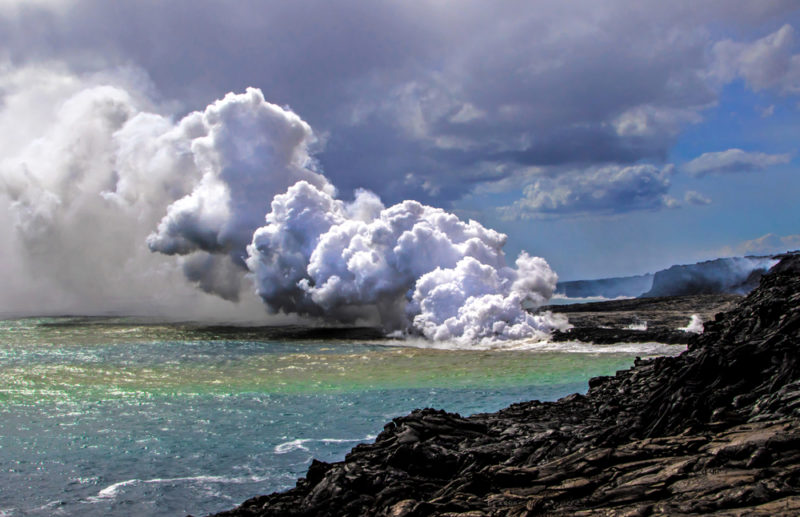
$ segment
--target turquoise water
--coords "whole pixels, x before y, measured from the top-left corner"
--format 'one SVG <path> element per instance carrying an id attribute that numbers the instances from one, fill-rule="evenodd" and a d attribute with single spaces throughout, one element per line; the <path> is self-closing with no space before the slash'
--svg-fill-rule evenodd
<path id="1" fill-rule="evenodd" d="M 206 328 L 197 325 L 156 324 L 121 318 L 43 318 L 0 321 L 0 515 L 201 515 L 231 507 L 254 495 L 290 488 L 314 457 L 326 461 L 339 461 L 354 444 L 374 438 L 388 420 L 420 407 L 436 407 L 463 414 L 497 410 L 511 403 L 529 399 L 552 400 L 587 388 L 587 379 L 629 367 L 635 356 L 679 353 L 684 348 L 664 345 L 612 347 L 516 343 L 503 349 L 453 350 L 412 347 L 401 341 L 297 338 L 298 333 L 264 329 Z"/>

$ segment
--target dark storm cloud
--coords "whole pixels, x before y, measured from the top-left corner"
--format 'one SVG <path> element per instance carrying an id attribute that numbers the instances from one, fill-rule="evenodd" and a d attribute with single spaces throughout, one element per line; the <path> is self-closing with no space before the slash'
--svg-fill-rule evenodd
<path id="1" fill-rule="evenodd" d="M 130 66 L 143 68 L 164 100 L 179 101 L 178 115 L 201 107 L 229 92 L 258 86 L 270 102 L 288 105 L 310 123 L 323 143 L 318 158 L 327 176 L 345 192 L 360 186 L 373 189 L 391 203 L 407 196 L 446 205 L 480 184 L 503 180 L 520 168 L 539 166 L 588 170 L 603 164 L 629 165 L 641 160 L 661 162 L 682 128 L 701 119 L 703 110 L 716 102 L 719 82 L 739 75 L 758 85 L 778 84 L 787 91 L 788 79 L 770 83 L 747 59 L 762 52 L 789 56 L 790 29 L 752 48 L 744 44 L 765 36 L 749 29 L 778 22 L 797 6 L 792 2 L 593 2 L 381 2 L 315 0 L 303 2 L 101 1 L 4 4 L 0 11 L 0 45 L 13 66 L 36 62 L 65 62 L 75 71 Z M 713 37 L 708 26 L 712 22 L 737 34 L 736 38 Z"/>

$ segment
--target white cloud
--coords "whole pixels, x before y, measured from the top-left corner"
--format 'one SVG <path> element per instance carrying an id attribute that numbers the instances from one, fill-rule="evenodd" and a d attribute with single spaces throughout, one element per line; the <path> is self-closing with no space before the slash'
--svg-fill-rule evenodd
<path id="1" fill-rule="evenodd" d="M 680 208 L 681 204 L 679 200 L 669 195 L 661 195 L 661 202 L 664 207 L 669 209 Z"/>
<path id="2" fill-rule="evenodd" d="M 711 73 L 718 81 L 727 82 L 737 77 L 742 77 L 753 90 L 775 88 L 784 93 L 800 93 L 800 54 L 793 53 L 795 46 L 795 29 L 787 24 L 776 31 L 758 40 L 748 43 L 735 42 L 728 39 L 715 43 L 712 49 L 714 60 Z"/>
<path id="3" fill-rule="evenodd" d="M 703 176 L 709 174 L 718 174 L 738 172 L 749 172 L 766 169 L 771 166 L 789 163 L 791 159 L 791 154 L 770 154 L 759 152 L 749 152 L 734 148 L 725 151 L 705 153 L 683 165 L 682 170 L 692 176 Z"/>
<path id="4" fill-rule="evenodd" d="M 117 84 L 94 84 L 94 79 L 53 71 L 23 70 L 11 78 L 0 76 L 0 84 L 6 85 L 6 103 L 0 107 L 0 130 L 18 139 L 0 155 L 0 237 L 4 243 L 0 265 L 0 312 L 131 312 L 168 317 L 199 313 L 232 320 L 264 318 L 264 307 L 251 294 L 250 280 L 271 311 L 341 323 L 363 322 L 413 332 L 435 340 L 454 340 L 466 345 L 476 341 L 540 336 L 559 323 L 548 315 L 532 315 L 522 307 L 523 300 L 540 306 L 552 295 L 557 277 L 544 260 L 521 254 L 514 265 L 507 265 L 503 249 L 507 236 L 434 207 L 411 200 L 386 208 L 376 194 L 361 190 L 350 204 L 335 198 L 335 187 L 316 170 L 308 149 L 314 138 L 310 126 L 293 112 L 267 102 L 259 89 L 229 95 L 175 121 L 136 100 L 142 95 Z M 245 300 L 238 308 L 203 294 L 191 285 L 228 300 Z M 14 114 L 28 112 L 32 115 L 16 135 Z"/>
<path id="5" fill-rule="evenodd" d="M 759 255 L 767 255 L 781 253 L 794 250 L 800 250 L 800 234 L 781 236 L 772 233 L 768 233 L 758 238 L 741 242 L 732 246 L 726 246 L 719 251 L 719 255 L 724 256 Z"/>
<path id="6" fill-rule="evenodd" d="M 455 114 L 451 116 L 449 120 L 454 123 L 468 123 L 484 117 L 487 114 L 470 103 L 464 103 Z"/>
<path id="7" fill-rule="evenodd" d="M 526 186 L 523 191 L 523 197 L 512 205 L 502 209 L 507 218 L 524 218 L 557 215 L 568 216 L 592 213 L 606 214 L 677 207 L 678 201 L 667 195 L 673 170 L 672 166 L 658 167 L 651 165 L 640 165 L 626 166 L 611 165 L 583 170 L 574 170 L 552 176 L 542 176 Z"/>
<path id="8" fill-rule="evenodd" d="M 712 203 L 711 199 L 696 191 L 690 190 L 685 193 L 684 197 L 684 201 L 689 204 L 696 205 L 707 205 Z"/>
<path id="9" fill-rule="evenodd" d="M 702 118 L 699 112 L 702 107 L 682 108 L 661 107 L 649 105 L 644 105 L 628 109 L 612 122 L 618 135 L 625 136 L 636 136 L 640 137 L 651 136 L 676 135 L 685 125 L 700 122 Z"/>

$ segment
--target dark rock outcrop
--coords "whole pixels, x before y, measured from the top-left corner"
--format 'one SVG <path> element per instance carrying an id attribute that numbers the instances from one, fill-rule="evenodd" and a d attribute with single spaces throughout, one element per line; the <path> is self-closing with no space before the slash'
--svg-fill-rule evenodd
<path id="1" fill-rule="evenodd" d="M 691 334 L 683 331 L 658 329 L 660 330 L 605 328 L 600 327 L 588 328 L 575 327 L 567 331 L 557 331 L 553 332 L 551 340 L 555 342 L 578 341 L 600 345 L 607 345 L 621 343 L 643 343 L 688 344 Z"/>
<path id="2" fill-rule="evenodd" d="M 636 361 L 634 368 L 591 380 L 588 395 L 575 394 L 553 403 L 524 402 L 494 413 L 465 417 L 431 409 L 419 410 L 390 422 L 373 443 L 356 446 L 341 463 L 314 462 L 293 490 L 254 498 L 221 516 L 362 516 L 607 515 L 799 515 L 800 507 L 800 257 L 787 257 L 733 310 L 706 324 L 705 333 L 691 338 L 687 351 L 678 357 Z"/>
<path id="3" fill-rule="evenodd" d="M 538 310 L 555 312 L 567 316 L 573 328 L 565 332 L 558 331 L 553 333 L 551 339 L 557 342 L 574 340 L 599 344 L 659 342 L 669 344 L 687 344 L 692 334 L 679 329 L 688 325 L 693 314 L 703 321 L 713 320 L 715 314 L 731 309 L 743 297 L 739 295 L 727 294 L 711 294 L 617 300 L 578 304 L 546 306 Z"/>

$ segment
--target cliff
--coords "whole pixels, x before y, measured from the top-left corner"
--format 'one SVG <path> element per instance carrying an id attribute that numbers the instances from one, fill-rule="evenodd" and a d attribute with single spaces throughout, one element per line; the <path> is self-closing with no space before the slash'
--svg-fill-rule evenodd
<path id="1" fill-rule="evenodd" d="M 724 258 L 688 265 L 678 265 L 656 272 L 653 278 L 652 288 L 640 296 L 645 297 L 657 297 L 683 295 L 710 294 L 725 293 L 746 294 L 757 286 L 761 277 L 776 261 L 769 257 L 736 257 L 732 258 Z"/>
<path id="2" fill-rule="evenodd" d="M 563 281 L 558 283 L 555 292 L 568 298 L 580 298 L 601 297 L 611 299 L 622 297 L 657 297 L 711 294 L 746 294 L 758 285 L 760 277 L 777 261 L 771 257 L 759 256 L 722 258 L 693 264 L 675 265 L 657 272 L 634 276 L 583 280 Z"/>
<path id="3" fill-rule="evenodd" d="M 707 323 L 705 332 L 690 339 L 687 352 L 677 357 L 637 360 L 635 366 L 614 376 L 591 379 L 587 395 L 575 394 L 553 403 L 524 402 L 495 413 L 466 417 L 430 409 L 418 410 L 389 422 L 374 443 L 356 446 L 342 462 L 331 464 L 315 461 L 293 490 L 254 498 L 220 516 L 381 516 L 592 515 L 710 514 L 717 515 L 800 515 L 800 287 L 800 257 L 786 257 L 761 279 L 761 284 L 730 311 Z"/>

